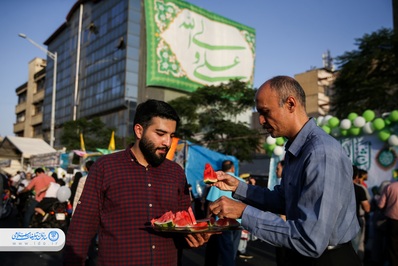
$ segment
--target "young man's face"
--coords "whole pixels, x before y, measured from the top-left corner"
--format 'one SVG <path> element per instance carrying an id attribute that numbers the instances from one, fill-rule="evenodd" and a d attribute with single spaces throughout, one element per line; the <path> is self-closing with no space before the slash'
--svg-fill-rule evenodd
<path id="1" fill-rule="evenodd" d="M 154 166 L 158 166 L 164 161 L 169 150 L 176 130 L 176 121 L 171 120 L 158 117 L 154 117 L 150 126 L 144 129 L 141 138 L 139 142 L 139 147 L 146 160 L 150 165 Z"/>

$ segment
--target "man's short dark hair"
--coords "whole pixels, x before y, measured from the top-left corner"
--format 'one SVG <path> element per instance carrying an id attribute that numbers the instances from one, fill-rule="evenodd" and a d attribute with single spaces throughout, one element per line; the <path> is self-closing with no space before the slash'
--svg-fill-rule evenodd
<path id="1" fill-rule="evenodd" d="M 88 160 L 85 164 L 85 166 L 87 170 L 88 171 L 89 171 L 91 167 L 94 163 L 94 161 L 92 160 Z"/>
<path id="2" fill-rule="evenodd" d="M 231 169 L 234 165 L 234 163 L 230 160 L 225 160 L 222 162 L 222 166 L 221 170 L 224 172 L 227 172 L 231 170 Z"/>
<path id="3" fill-rule="evenodd" d="M 41 173 L 45 173 L 44 169 L 39 167 L 40 168 L 35 169 L 34 173 L 36 174 Z"/>
<path id="4" fill-rule="evenodd" d="M 354 165 L 352 166 L 353 170 L 353 180 L 355 180 L 358 176 L 358 170 L 359 170 L 357 166 Z"/>
<path id="5" fill-rule="evenodd" d="M 176 111 L 166 102 L 152 99 L 151 99 L 139 104 L 136 109 L 136 112 L 134 120 L 134 126 L 139 123 L 142 127 L 146 128 L 150 126 L 152 118 L 158 117 L 171 120 L 176 121 L 178 127 L 180 119 Z"/>

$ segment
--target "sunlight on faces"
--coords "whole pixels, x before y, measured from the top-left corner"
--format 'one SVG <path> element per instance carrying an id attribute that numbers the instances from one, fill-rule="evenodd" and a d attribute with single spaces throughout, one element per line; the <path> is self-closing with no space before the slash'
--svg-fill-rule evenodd
<path id="1" fill-rule="evenodd" d="M 285 114 L 286 103 L 281 107 L 279 104 L 279 97 L 276 91 L 270 89 L 268 84 L 264 84 L 258 91 L 256 95 L 256 108 L 259 114 L 259 122 L 266 131 L 274 138 L 280 137 L 284 136 L 283 132 L 284 112 Z"/>
<path id="2" fill-rule="evenodd" d="M 152 124 L 148 127 L 143 129 L 142 135 L 139 143 L 139 147 L 143 155 L 146 160 L 150 165 L 155 167 L 159 165 L 164 161 L 169 150 L 171 145 L 172 139 L 176 130 L 176 121 L 156 117 L 152 119 Z"/>

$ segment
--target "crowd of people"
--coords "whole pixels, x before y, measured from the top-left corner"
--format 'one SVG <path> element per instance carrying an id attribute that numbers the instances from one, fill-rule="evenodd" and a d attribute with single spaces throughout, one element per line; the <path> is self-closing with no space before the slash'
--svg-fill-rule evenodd
<path id="1" fill-rule="evenodd" d="M 255 185 L 252 180 L 244 180 L 234 175 L 233 165 L 229 160 L 224 162 L 221 170 L 216 172 L 218 181 L 209 187 L 205 200 L 192 198 L 184 171 L 178 164 L 165 159 L 180 122 L 178 114 L 168 103 L 156 100 L 148 100 L 138 105 L 133 125 L 135 142 L 119 152 L 103 156 L 93 164 L 87 165 L 91 172 L 87 176 L 76 174 L 67 202 L 72 202 L 71 219 L 67 231 L 64 259 L 65 265 L 85 265 L 89 249 L 95 239 L 98 246 L 97 260 L 100 265 L 180 265 L 182 249 L 215 244 L 221 265 L 234 266 L 236 256 L 245 255 L 245 243 L 250 235 L 274 245 L 279 255 L 278 265 L 329 265 L 348 266 L 362 265 L 367 256 L 367 246 L 372 246 L 372 252 L 369 256 L 374 265 L 398 265 L 398 182 L 387 184 L 373 191 L 372 199 L 366 184 L 367 172 L 354 166 L 339 143 L 317 126 L 315 120 L 307 115 L 305 105 L 305 93 L 299 83 L 291 77 L 277 76 L 265 82 L 256 93 L 255 102 L 260 124 L 273 138 L 284 137 L 288 139 L 283 160 L 276 169 L 280 182 L 272 189 Z M 23 194 L 34 192 L 34 196 L 29 196 L 21 211 L 20 225 L 27 228 L 35 214 L 45 220 L 49 203 L 65 184 L 54 185 L 60 180 L 56 177 L 47 175 L 43 169 L 37 167 L 32 178 L 22 173 L 3 181 L 3 201 L 13 196 L 21 200 Z M 166 235 L 155 231 L 149 225 L 149 221 L 169 211 L 176 212 L 189 209 L 194 204 L 201 204 L 192 208 L 219 219 L 226 218 L 239 219 L 244 230 L 218 233 L 210 232 L 199 232 Z M 214 255 L 208 255 L 215 265 Z M 372 253 L 377 248 L 378 253 Z"/>
<path id="2" fill-rule="evenodd" d="M 25 228 L 53 227 L 62 229 L 66 232 L 72 212 L 72 204 L 77 186 L 71 186 L 74 182 L 78 183 L 76 178 L 83 175 L 86 176 L 85 171 L 78 171 L 73 175 L 63 175 L 60 177 L 53 171 L 39 167 L 33 170 L 23 171 L 17 171 L 16 175 L 11 175 L 4 173 L 0 174 L 1 185 L 0 190 L 2 198 L 0 202 L 0 227 Z M 89 161 L 85 164 L 90 165 L 94 161 Z"/>

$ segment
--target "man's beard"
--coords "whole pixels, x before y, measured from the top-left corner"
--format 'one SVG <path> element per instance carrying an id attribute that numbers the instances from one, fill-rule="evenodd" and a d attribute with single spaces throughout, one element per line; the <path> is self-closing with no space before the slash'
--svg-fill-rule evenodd
<path id="1" fill-rule="evenodd" d="M 145 133 L 139 143 L 139 147 L 146 160 L 151 166 L 156 167 L 160 165 L 166 158 L 167 153 L 169 149 L 169 147 L 164 147 L 165 150 L 166 148 L 166 153 L 158 155 L 156 153 L 157 147 L 156 149 L 155 144 L 145 137 Z"/>

